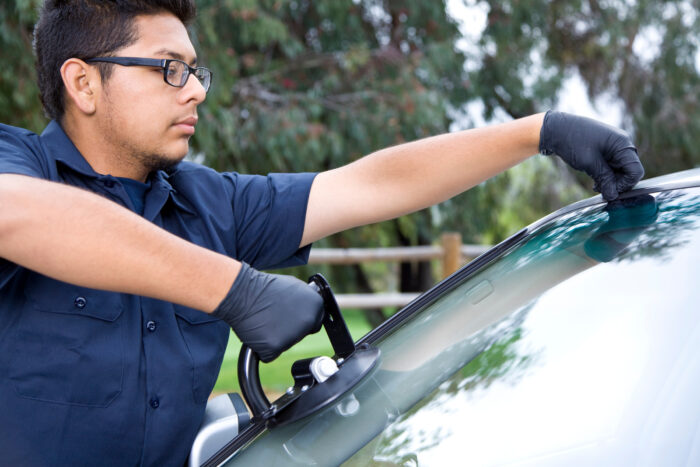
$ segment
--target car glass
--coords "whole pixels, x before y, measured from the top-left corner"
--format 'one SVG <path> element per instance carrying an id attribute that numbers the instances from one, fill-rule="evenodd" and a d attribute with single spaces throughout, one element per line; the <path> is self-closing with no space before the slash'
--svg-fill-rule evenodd
<path id="1" fill-rule="evenodd" d="M 700 255 L 700 188 L 637 197 L 623 206 L 594 206 L 575 211 L 542 225 L 522 243 L 465 280 L 375 344 L 383 351 L 379 369 L 338 403 L 306 419 L 268 431 L 233 457 L 231 466 L 239 463 L 340 465 L 442 465 L 455 463 L 481 465 L 520 463 L 546 465 L 606 463 L 612 465 L 642 462 L 684 464 L 700 463 L 700 415 L 695 409 L 695 389 L 700 383 L 700 289 L 696 286 Z"/>

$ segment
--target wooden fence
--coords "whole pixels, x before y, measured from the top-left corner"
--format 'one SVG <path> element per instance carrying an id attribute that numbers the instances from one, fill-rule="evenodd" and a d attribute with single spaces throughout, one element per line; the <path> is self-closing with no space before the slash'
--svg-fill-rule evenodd
<path id="1" fill-rule="evenodd" d="M 461 235 L 457 233 L 446 233 L 441 236 L 441 245 L 429 246 L 379 248 L 357 248 L 337 249 L 313 248 L 309 260 L 309 264 L 328 264 L 345 265 L 361 263 L 371 261 L 394 262 L 440 260 L 442 264 L 442 278 L 446 277 L 453 273 L 464 263 L 482 254 L 492 247 L 483 245 L 463 245 Z M 371 294 L 337 294 L 336 298 L 341 308 L 363 308 L 400 307 L 405 305 L 417 297 L 420 293 L 407 293 L 390 292 Z"/>

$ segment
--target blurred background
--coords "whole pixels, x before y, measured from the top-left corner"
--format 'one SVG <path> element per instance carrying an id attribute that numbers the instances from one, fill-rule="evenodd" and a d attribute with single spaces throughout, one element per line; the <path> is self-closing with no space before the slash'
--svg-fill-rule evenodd
<path id="1" fill-rule="evenodd" d="M 431 135 L 504 121 L 553 108 L 590 116 L 621 127 L 632 134 L 649 177 L 700 166 L 700 0 L 530 0 L 526 1 L 416 0 L 198 0 L 198 19 L 189 28 L 201 63 L 214 71 L 213 86 L 200 110 L 200 120 L 189 157 L 219 170 L 252 173 L 325 170 L 346 164 L 377 149 Z M 592 183 L 567 168 L 556 159 L 541 156 L 532 159 L 441 205 L 399 219 L 344 232 L 318 242 L 316 246 L 336 248 L 426 245 L 436 243 L 444 231 L 459 231 L 465 244 L 494 244 L 550 211 L 592 194 Z M 41 132 L 46 123 L 36 89 L 31 42 L 40 0 L 0 0 L 0 122 Z M 338 293 L 367 292 L 392 289 L 404 292 L 427 290 L 439 277 L 434 263 L 409 262 L 397 264 L 370 263 L 351 266 L 313 265 L 288 271 L 304 279 L 314 272 L 323 272 Z M 353 327 L 359 335 L 391 313 L 392 309 L 375 309 L 353 314 Z"/>

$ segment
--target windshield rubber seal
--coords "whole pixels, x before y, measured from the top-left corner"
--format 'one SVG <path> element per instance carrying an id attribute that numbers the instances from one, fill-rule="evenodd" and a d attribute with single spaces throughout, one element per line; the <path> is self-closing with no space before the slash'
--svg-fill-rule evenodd
<path id="1" fill-rule="evenodd" d="M 485 266 L 501 256 L 519 243 L 527 236 L 528 231 L 526 228 L 517 232 L 475 259 L 418 297 L 359 340 L 358 345 L 366 343 L 373 344 L 416 313 L 440 298 L 443 294 L 456 287 L 469 277 Z"/>

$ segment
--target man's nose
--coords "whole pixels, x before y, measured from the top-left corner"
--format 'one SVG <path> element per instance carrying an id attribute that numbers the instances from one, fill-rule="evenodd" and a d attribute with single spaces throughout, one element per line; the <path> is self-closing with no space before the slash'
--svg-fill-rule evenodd
<path id="1" fill-rule="evenodd" d="M 186 82 L 182 89 L 182 93 L 184 96 L 186 101 L 195 100 L 197 104 L 203 102 L 206 98 L 206 91 L 203 85 L 195 75 L 191 73 L 188 77 Z"/>

